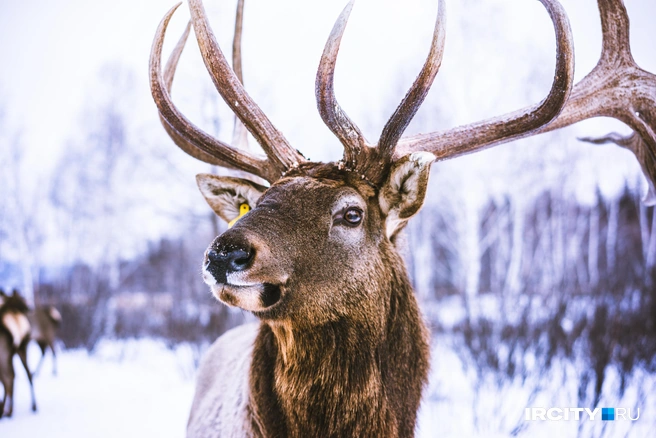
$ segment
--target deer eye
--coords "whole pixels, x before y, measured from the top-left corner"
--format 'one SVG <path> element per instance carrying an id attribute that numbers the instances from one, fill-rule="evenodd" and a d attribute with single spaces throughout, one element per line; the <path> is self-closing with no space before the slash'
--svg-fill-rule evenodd
<path id="1" fill-rule="evenodd" d="M 343 218 L 347 225 L 354 226 L 359 225 L 362 220 L 362 211 L 358 208 L 351 207 L 347 209 L 344 213 Z"/>

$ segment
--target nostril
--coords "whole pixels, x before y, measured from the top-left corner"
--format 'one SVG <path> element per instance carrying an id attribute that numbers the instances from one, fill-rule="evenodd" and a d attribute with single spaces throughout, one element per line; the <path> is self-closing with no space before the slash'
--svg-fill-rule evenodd
<path id="1" fill-rule="evenodd" d="M 233 271 L 240 271 L 246 269 L 249 265 L 252 260 L 255 252 L 251 249 L 247 250 L 237 249 L 229 253 L 230 267 Z"/>
<path id="2" fill-rule="evenodd" d="M 231 248 L 221 247 L 217 249 L 212 249 L 207 252 L 207 265 L 222 266 L 230 270 L 237 271 L 246 269 L 250 264 L 254 258 L 255 252 L 252 248 Z"/>

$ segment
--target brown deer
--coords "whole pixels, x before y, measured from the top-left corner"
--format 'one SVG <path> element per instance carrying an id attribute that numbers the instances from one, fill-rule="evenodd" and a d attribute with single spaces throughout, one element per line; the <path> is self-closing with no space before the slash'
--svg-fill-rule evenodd
<path id="1" fill-rule="evenodd" d="M 191 27 L 185 31 L 162 73 L 161 56 L 164 33 L 177 6 L 168 11 L 157 30 L 150 58 L 151 89 L 164 127 L 175 143 L 191 156 L 211 164 L 239 170 L 268 181 L 268 187 L 249 179 L 200 174 L 196 183 L 212 209 L 233 227 L 213 240 L 204 256 L 203 278 L 219 301 L 253 312 L 262 322 L 234 329 L 215 341 L 201 364 L 188 426 L 188 436 L 268 436 L 272 437 L 413 436 L 417 413 L 429 366 L 428 336 L 402 260 L 396 248 L 397 235 L 423 204 L 431 163 L 568 125 L 598 115 L 614 116 L 630 125 L 637 133 L 628 140 L 614 135 L 594 141 L 613 141 L 634 151 L 651 183 L 656 175 L 654 155 L 656 148 L 656 77 L 636 67 L 629 52 L 628 18 L 621 0 L 599 0 L 604 40 L 600 64 L 577 85 L 573 86 L 573 45 L 566 13 L 556 0 L 541 0 L 554 24 L 557 45 L 555 78 L 548 96 L 538 105 L 507 115 L 446 131 L 401 138 L 426 95 L 441 64 L 444 42 L 444 0 L 439 0 L 439 10 L 429 56 L 413 85 L 387 123 L 377 144 L 369 143 L 334 98 L 333 75 L 339 44 L 354 2 L 349 3 L 336 22 L 321 58 L 316 83 L 316 94 L 320 116 L 344 146 L 344 158 L 336 163 L 310 162 L 284 138 L 245 91 L 241 79 L 240 37 L 243 0 L 239 1 L 231 69 L 216 41 L 200 0 L 189 0 L 191 22 L 207 69 L 220 95 L 264 150 L 266 159 L 219 141 L 193 125 L 172 103 L 170 92 L 176 67 Z"/>
<path id="2" fill-rule="evenodd" d="M 27 316 L 29 309 L 24 299 L 15 289 L 11 295 L 6 295 L 0 290 L 0 381 L 4 388 L 4 396 L 0 408 L 0 419 L 3 415 L 9 417 L 13 414 L 13 389 L 15 374 L 13 363 L 13 355 L 18 354 L 29 380 L 32 400 L 32 412 L 37 410 L 31 372 L 28 367 L 27 360 L 27 348 L 30 338 L 30 326 Z"/>
<path id="3" fill-rule="evenodd" d="M 60 312 L 53 305 L 38 305 L 27 315 L 32 326 L 31 337 L 39 345 L 42 355 L 33 374 L 34 375 L 38 374 L 44 361 L 45 355 L 48 349 L 51 351 L 53 360 L 53 375 L 57 375 L 57 367 L 55 346 L 55 342 L 57 338 L 57 332 L 62 320 Z"/>

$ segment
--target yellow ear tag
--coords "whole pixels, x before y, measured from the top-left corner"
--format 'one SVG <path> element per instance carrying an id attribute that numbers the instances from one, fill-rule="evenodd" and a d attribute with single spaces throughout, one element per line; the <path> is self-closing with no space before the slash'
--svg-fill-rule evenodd
<path id="1" fill-rule="evenodd" d="M 244 203 L 240 205 L 239 212 L 239 216 L 234 219 L 228 223 L 228 228 L 230 228 L 240 219 L 250 211 L 250 207 L 248 204 Z"/>

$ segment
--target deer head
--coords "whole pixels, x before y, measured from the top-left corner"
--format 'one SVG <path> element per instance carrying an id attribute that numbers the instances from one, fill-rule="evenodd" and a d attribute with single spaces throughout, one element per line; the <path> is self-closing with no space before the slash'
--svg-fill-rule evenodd
<path id="1" fill-rule="evenodd" d="M 7 309 L 11 309 L 13 311 L 26 314 L 30 310 L 26 300 L 20 293 L 17 289 L 13 289 L 11 295 L 4 294 L 4 290 L 0 289 L 0 305 L 5 305 Z"/>

